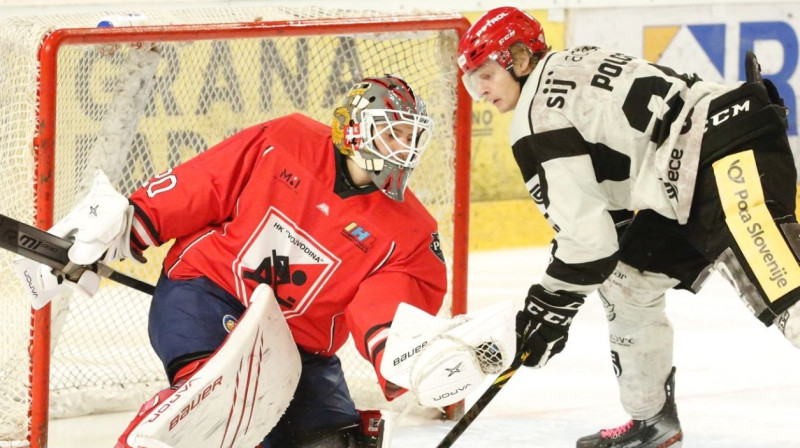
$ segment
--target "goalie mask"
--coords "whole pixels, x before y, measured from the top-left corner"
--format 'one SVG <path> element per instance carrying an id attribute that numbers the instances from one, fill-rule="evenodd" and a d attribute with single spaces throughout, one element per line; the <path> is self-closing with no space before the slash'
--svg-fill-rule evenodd
<path id="1" fill-rule="evenodd" d="M 390 198 L 397 201 L 403 201 L 403 194 L 413 169 L 419 164 L 420 156 L 431 141 L 433 122 L 427 115 L 424 101 L 416 96 L 408 84 L 400 78 L 392 75 L 382 77 L 366 78 L 350 89 L 340 106 L 335 109 L 332 127 L 333 142 L 340 152 L 354 160 L 358 166 L 366 171 L 375 185 Z"/>
<path id="2" fill-rule="evenodd" d="M 511 52 L 512 44 L 523 43 L 532 54 L 540 57 L 548 51 L 543 29 L 540 23 L 533 17 L 521 10 L 513 7 L 501 7 L 489 11 L 475 22 L 461 38 L 458 47 L 458 64 L 463 73 L 462 80 L 466 89 L 473 98 L 477 100 L 481 98 L 475 73 L 486 62 L 495 61 L 503 68 L 508 71 L 517 79 L 513 72 L 513 60 Z"/>

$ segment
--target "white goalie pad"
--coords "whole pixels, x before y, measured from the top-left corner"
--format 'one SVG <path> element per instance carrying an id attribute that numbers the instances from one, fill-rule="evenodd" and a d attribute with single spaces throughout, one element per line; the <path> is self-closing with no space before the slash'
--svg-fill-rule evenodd
<path id="1" fill-rule="evenodd" d="M 133 448 L 189 448 L 218 446 L 251 448 L 261 442 L 278 421 L 287 408 L 297 386 L 301 370 L 300 357 L 287 324 L 279 308 L 272 291 L 267 285 L 260 285 L 253 293 L 251 303 L 237 325 L 216 353 L 183 385 L 162 403 L 155 406 L 139 425 L 130 432 L 126 442 Z"/>
<path id="2" fill-rule="evenodd" d="M 390 381 L 412 391 L 421 405 L 436 407 L 445 406 L 462 400 L 482 382 L 486 375 L 500 372 L 510 364 L 516 350 L 516 337 L 514 331 L 514 321 L 515 309 L 512 301 L 505 301 L 480 311 L 451 319 L 443 319 L 432 316 L 408 304 L 401 304 L 391 326 L 381 367 L 382 374 Z"/>

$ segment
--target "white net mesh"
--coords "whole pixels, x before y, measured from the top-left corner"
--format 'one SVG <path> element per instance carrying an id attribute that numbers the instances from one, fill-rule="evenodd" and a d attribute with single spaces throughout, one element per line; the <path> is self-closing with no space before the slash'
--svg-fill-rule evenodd
<path id="1" fill-rule="evenodd" d="M 456 30 L 426 31 L 421 23 L 414 31 L 392 31 L 390 24 L 375 33 L 356 26 L 332 36 L 313 26 L 277 37 L 266 37 L 247 26 L 225 28 L 235 31 L 212 35 L 205 31 L 221 27 L 199 25 L 192 40 L 165 32 L 155 38 L 148 34 L 149 43 L 121 44 L 65 44 L 59 49 L 55 79 L 41 83 L 56 82 L 55 116 L 41 116 L 37 127 L 39 63 L 36 58 L 43 38 L 56 28 L 87 28 L 89 33 L 106 13 L 12 19 L 0 25 L 0 174 L 2 194 L 0 213 L 33 224 L 35 217 L 34 181 L 44 184 L 54 181 L 54 220 L 61 218 L 81 195 L 94 167 L 102 167 L 120 192 L 127 195 L 151 176 L 193 156 L 226 137 L 250 125 L 293 112 L 301 112 L 328 124 L 334 106 L 350 85 L 362 77 L 394 73 L 406 79 L 425 100 L 436 123 L 436 136 L 409 185 L 439 221 L 443 252 L 452 261 L 453 235 L 456 85 Z M 133 409 L 166 384 L 162 368 L 150 348 L 146 332 L 149 297 L 104 280 L 100 293 L 89 302 L 75 297 L 52 304 L 51 418 Z M 0 293 L 9 317 L 0 328 L 0 446 L 26 446 L 30 410 L 29 346 L 32 332 L 29 302 L 13 274 L 10 253 L 0 253 Z M 320 19 L 318 24 L 341 23 L 361 16 L 395 25 L 399 18 L 381 18 L 381 13 L 306 8 L 270 8 L 143 11 L 148 25 L 210 24 L 281 20 Z M 361 407 L 386 407 L 370 366 L 349 347 L 340 352 L 354 398 Z M 51 177 L 34 179 L 37 131 L 55 125 L 55 167 Z M 148 265 L 121 264 L 115 268 L 154 284 L 165 249 L 148 249 Z M 442 313 L 449 314 L 450 296 Z"/>

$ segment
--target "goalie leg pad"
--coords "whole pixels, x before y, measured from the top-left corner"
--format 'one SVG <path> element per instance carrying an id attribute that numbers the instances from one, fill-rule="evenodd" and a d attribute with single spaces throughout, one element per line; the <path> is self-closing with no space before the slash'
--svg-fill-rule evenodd
<path id="1" fill-rule="evenodd" d="M 609 336 L 613 363 L 618 380 L 621 401 L 625 410 L 635 419 L 646 419 L 658 414 L 666 399 L 663 385 L 672 368 L 673 344 L 673 328 L 665 312 L 665 291 L 677 285 L 679 281 L 662 274 L 640 271 L 620 261 L 613 273 L 598 290 L 605 307 L 609 324 Z"/>
<path id="2" fill-rule="evenodd" d="M 174 381 L 170 387 L 160 391 L 141 406 L 135 417 L 117 441 L 114 448 L 131 448 L 126 442 L 130 434 L 150 413 L 154 408 L 161 405 L 169 399 L 208 359 L 204 358 L 193 361 L 182 368 L 175 374 Z"/>
<path id="3" fill-rule="evenodd" d="M 193 372 L 177 390 L 159 396 L 159 400 L 118 446 L 136 448 L 192 448 L 200 446 L 256 446 L 274 426 L 288 406 L 297 386 L 301 370 L 300 358 L 289 329 L 271 290 L 267 285 L 261 285 L 253 292 L 251 304 L 229 336 L 201 368 Z"/>

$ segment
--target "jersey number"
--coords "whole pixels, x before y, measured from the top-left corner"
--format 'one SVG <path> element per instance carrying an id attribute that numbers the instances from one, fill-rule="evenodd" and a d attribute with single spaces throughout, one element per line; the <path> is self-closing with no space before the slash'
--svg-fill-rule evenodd
<path id="1" fill-rule="evenodd" d="M 148 197 L 152 198 L 158 194 L 172 190 L 177 184 L 177 177 L 172 172 L 171 168 L 163 173 L 156 176 L 150 181 L 145 184 L 144 187 Z"/>
<path id="2" fill-rule="evenodd" d="M 654 114 L 648 107 L 652 97 L 658 97 L 665 101 L 667 108 L 662 117 L 656 119 L 650 140 L 659 146 L 670 136 L 670 128 L 677 118 L 685 103 L 678 92 L 668 99 L 666 97 L 672 85 L 667 79 L 656 76 L 651 76 L 635 79 L 623 104 L 623 111 L 630 126 L 644 134 Z M 669 69 L 652 64 L 668 76 L 674 77 L 690 86 L 698 79 L 679 74 Z M 679 133 L 684 134 L 691 129 L 691 118 L 693 109 L 688 114 Z"/>

